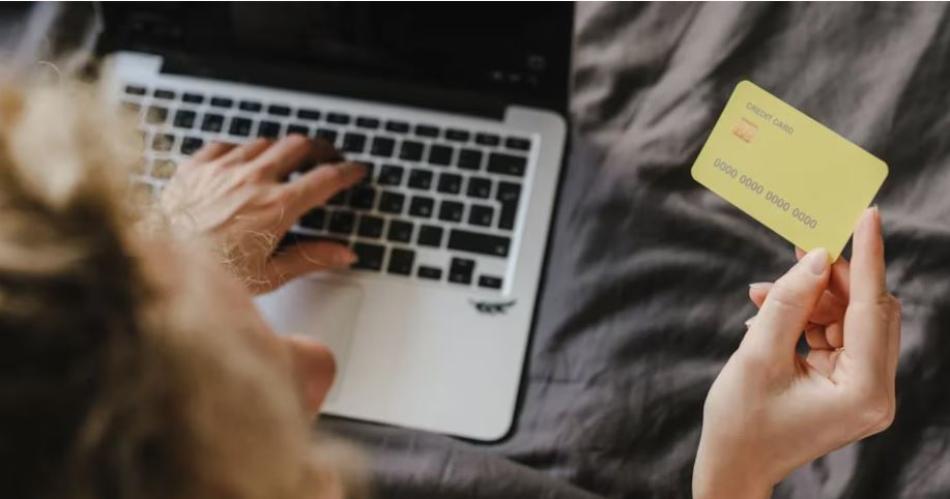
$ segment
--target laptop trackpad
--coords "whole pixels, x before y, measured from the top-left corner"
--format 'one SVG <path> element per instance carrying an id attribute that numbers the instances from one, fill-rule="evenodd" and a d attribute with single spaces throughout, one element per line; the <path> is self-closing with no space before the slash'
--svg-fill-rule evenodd
<path id="1" fill-rule="evenodd" d="M 296 334 L 309 336 L 323 342 L 334 354 L 337 366 L 337 378 L 327 400 L 333 399 L 344 381 L 341 377 L 344 373 L 356 320 L 363 297 L 363 291 L 358 285 L 316 278 L 303 278 L 291 282 L 271 293 L 259 297 L 255 300 L 265 319 L 275 331 L 281 334 Z"/>

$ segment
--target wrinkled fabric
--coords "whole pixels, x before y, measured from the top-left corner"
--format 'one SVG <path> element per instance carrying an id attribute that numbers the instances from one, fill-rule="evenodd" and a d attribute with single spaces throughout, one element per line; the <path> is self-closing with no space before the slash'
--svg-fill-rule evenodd
<path id="1" fill-rule="evenodd" d="M 950 497 L 950 173 L 950 25 L 945 4 L 578 4 L 572 95 L 573 144 L 562 189 L 537 324 L 530 349 L 518 416 L 510 438 L 495 444 L 479 444 L 413 431 L 329 419 L 326 425 L 363 443 L 375 456 L 374 466 L 381 496 L 403 498 L 636 497 L 689 498 L 691 469 L 700 431 L 703 399 L 712 381 L 745 332 L 743 322 L 755 312 L 747 297 L 747 283 L 773 280 L 794 263 L 793 250 L 785 241 L 695 183 L 688 171 L 736 83 L 748 78 L 888 162 L 891 172 L 877 200 L 883 213 L 890 287 L 905 303 L 897 420 L 890 430 L 801 468 L 776 488 L 775 498 L 901 498 Z"/>

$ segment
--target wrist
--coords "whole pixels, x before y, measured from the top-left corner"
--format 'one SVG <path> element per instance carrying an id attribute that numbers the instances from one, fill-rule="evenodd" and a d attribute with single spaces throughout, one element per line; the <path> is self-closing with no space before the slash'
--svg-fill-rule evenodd
<path id="1" fill-rule="evenodd" d="M 767 499 L 771 497 L 774 483 L 767 479 L 764 475 L 746 467 L 738 466 L 725 467 L 705 465 L 704 459 L 699 458 L 695 464 L 692 481 L 693 499 Z"/>

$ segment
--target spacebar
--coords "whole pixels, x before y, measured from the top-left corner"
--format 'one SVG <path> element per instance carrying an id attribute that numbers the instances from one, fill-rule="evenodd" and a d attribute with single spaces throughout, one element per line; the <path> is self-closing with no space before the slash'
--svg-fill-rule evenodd
<path id="1" fill-rule="evenodd" d="M 449 249 L 469 252 L 492 256 L 502 257 L 506 257 L 509 251 L 510 239 L 506 237 L 456 229 L 452 229 L 450 233 L 448 244 Z"/>

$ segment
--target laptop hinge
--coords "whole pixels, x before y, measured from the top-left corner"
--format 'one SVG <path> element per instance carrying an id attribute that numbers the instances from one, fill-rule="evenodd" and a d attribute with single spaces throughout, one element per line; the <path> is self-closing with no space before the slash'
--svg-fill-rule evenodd
<path id="1" fill-rule="evenodd" d="M 214 59 L 205 56 L 197 57 L 180 54 L 163 54 L 162 73 L 219 79 L 307 92 L 335 95 L 343 97 L 424 108 L 438 111 L 478 116 L 503 121 L 507 103 L 499 99 L 472 92 L 442 89 L 362 77 L 343 75 L 257 61 Z"/>

